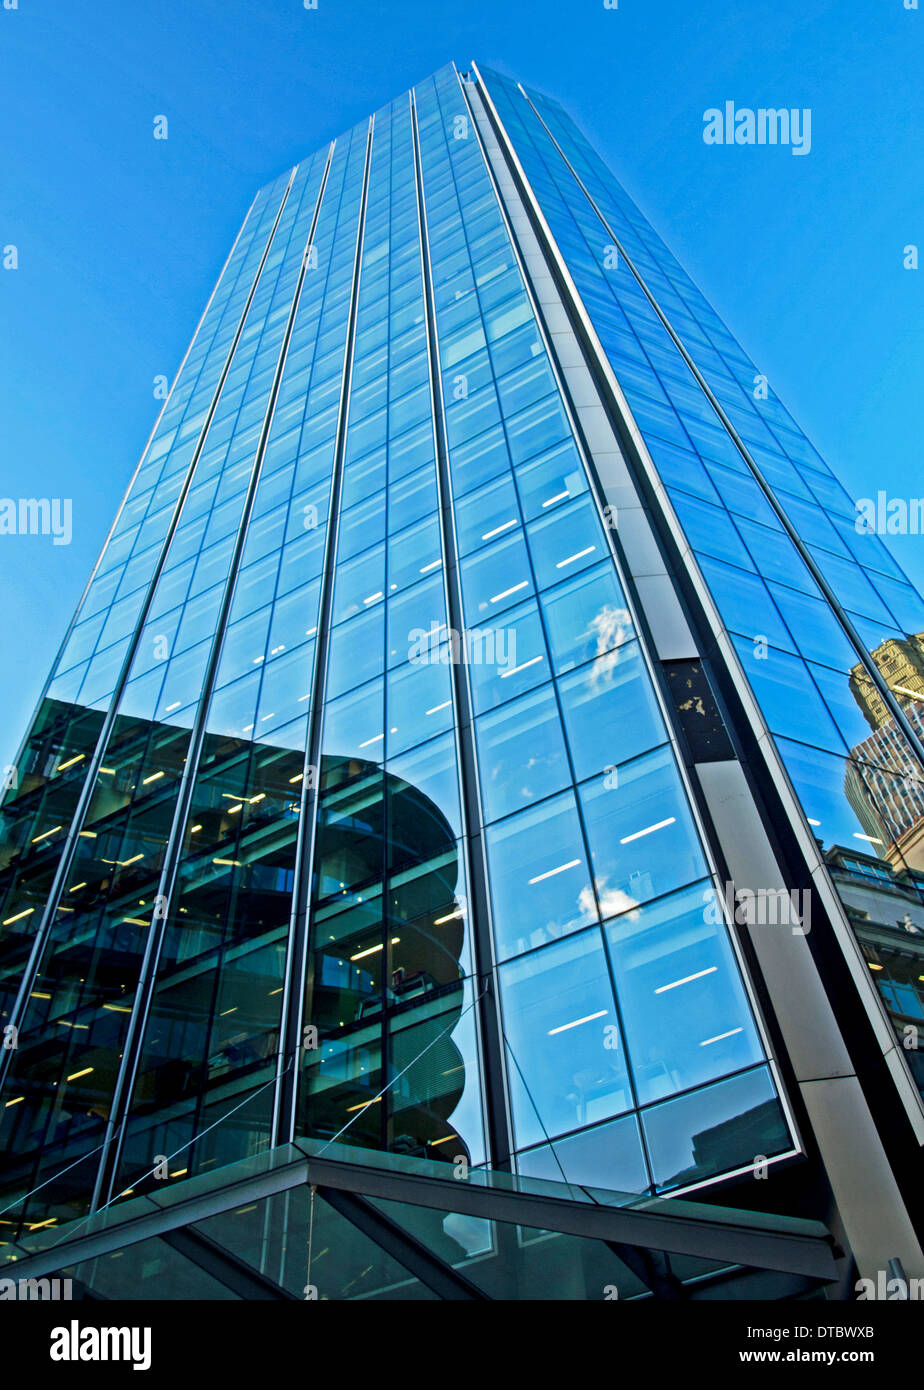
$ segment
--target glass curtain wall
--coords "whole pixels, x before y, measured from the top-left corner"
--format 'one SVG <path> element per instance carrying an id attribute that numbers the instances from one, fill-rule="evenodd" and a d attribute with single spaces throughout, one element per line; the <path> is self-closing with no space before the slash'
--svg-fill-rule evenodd
<path id="1" fill-rule="evenodd" d="M 253 202 L 64 644 L 5 798 L 0 879 L 8 1037 L 1 1118 L 3 1222 L 29 1229 L 68 1220 L 110 1200 L 259 1154 L 287 1132 L 430 1160 L 517 1166 L 521 1172 L 640 1192 L 683 1188 L 795 1149 L 647 653 L 635 624 L 577 438 L 456 71 L 449 66 L 274 182 Z M 536 155 L 535 175 L 553 211 L 571 207 Z M 721 469 L 747 491 L 746 468 L 706 455 L 700 472 Z M 486 996 L 500 1021 L 496 1037 L 484 1025 Z"/>
<path id="2" fill-rule="evenodd" d="M 515 1147 L 521 1168 L 586 1181 L 601 1152 L 611 1185 L 628 1189 L 668 1186 L 751 1161 L 756 1150 L 733 1138 L 739 1116 L 752 1115 L 768 1155 L 790 1145 L 724 923 L 715 905 L 705 857 L 665 725 L 574 436 L 462 91 L 451 69 L 417 90 L 442 399 L 460 574 L 491 917 L 498 972 Z"/>
<path id="3" fill-rule="evenodd" d="M 900 900 L 909 893 L 920 902 L 923 883 L 924 774 L 916 753 L 863 662 L 875 663 L 916 733 L 924 732 L 924 601 L 760 373 L 559 104 L 486 69 L 481 75 L 573 279 L 741 660 L 814 834 L 827 857 L 863 851 L 880 859 Z M 864 934 L 861 944 L 900 1042 L 924 1022 L 924 964 L 922 949 L 890 916 L 871 923 L 889 931 L 892 953 L 905 958 L 903 1007 L 897 1008 L 888 967 Z M 631 260 L 742 441 L 751 461 L 744 457 L 633 275 Z M 789 521 L 859 637 L 859 648 L 849 640 L 824 591 L 781 521 L 780 512 Z M 752 463 L 769 486 L 771 502 Z"/>

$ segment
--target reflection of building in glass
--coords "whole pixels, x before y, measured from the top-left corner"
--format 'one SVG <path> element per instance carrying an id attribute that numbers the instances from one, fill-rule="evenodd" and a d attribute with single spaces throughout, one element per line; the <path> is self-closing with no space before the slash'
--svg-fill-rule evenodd
<path id="1" fill-rule="evenodd" d="M 79 860 L 79 879 L 61 905 L 52 948 L 32 990 L 34 1026 L 20 1038 L 14 1071 L 24 1078 L 23 1097 L 10 1114 L 15 1159 L 6 1172 L 13 1191 L 47 1168 L 62 1169 L 84 1152 L 90 1134 L 103 1131 L 119 1081 L 143 953 L 160 921 L 169 922 L 160 947 L 156 988 L 135 1082 L 123 1167 L 138 1191 L 155 1184 L 135 1177 L 149 1153 L 167 1152 L 187 1126 L 199 1126 L 206 1108 L 238 1099 L 273 1077 L 279 1049 L 282 990 L 293 878 L 304 755 L 292 749 L 223 734 L 208 736 L 202 755 L 210 774 L 203 780 L 189 834 L 178 917 L 158 917 L 157 891 L 186 730 L 127 720 L 110 746 L 108 771 Z M 461 1011 L 463 911 L 455 895 L 459 872 L 457 844 L 445 817 L 421 791 L 369 761 L 331 756 L 321 761 L 321 839 L 318 854 L 311 1017 L 319 1034 L 303 1052 L 307 1084 L 301 1105 L 308 1130 L 332 1137 L 384 1085 L 382 1057 L 409 1064 L 432 1036 L 436 1044 L 379 1106 L 369 1105 L 348 1139 L 442 1159 L 439 1145 L 454 1140 L 446 1159 L 469 1150 L 449 1122 L 465 1086 L 465 1063 L 451 1036 Z M 41 721 L 42 739 L 24 772 L 19 803 L 27 803 L 34 770 L 47 766 L 57 733 L 87 713 L 50 702 Z M 222 1161 L 260 1151 L 270 1142 L 266 1114 L 259 1107 L 242 1112 L 233 1132 L 221 1135 Z M 42 869 L 28 843 L 16 852 L 10 836 L 5 873 Z M 85 1174 L 52 1196 L 56 1213 L 81 1200 Z M 137 780 L 141 749 L 154 753 L 158 773 Z M 192 1171 L 216 1161 L 215 1153 L 198 1152 L 179 1165 Z M 125 837 L 126 814 L 138 806 L 138 791 L 145 808 Z M 247 767 L 249 796 L 239 791 Z M 14 940 L 6 978 L 17 960 Z M 82 1034 L 76 1064 L 73 1034 Z"/>
<path id="2" fill-rule="evenodd" d="M 855 747 L 845 775 L 845 791 L 847 799 L 864 828 L 870 846 L 899 871 L 905 866 L 924 871 L 924 782 L 915 767 L 902 758 L 906 755 L 893 727 L 884 725 Z"/>
<path id="3" fill-rule="evenodd" d="M 850 689 L 873 732 L 853 747 L 844 783 L 847 798 L 864 827 L 871 847 L 899 872 L 905 867 L 924 871 L 924 777 L 890 711 L 865 668 L 856 665 L 850 673 Z M 924 738 L 924 634 L 917 634 L 904 641 L 890 639 L 874 650 L 872 654 L 888 686 L 902 706 L 913 729 Z"/>
<path id="4" fill-rule="evenodd" d="M 464 910 L 455 895 L 459 877 L 459 854 L 450 825 L 434 803 L 411 785 L 364 760 L 331 758 L 321 766 L 322 809 L 308 1012 L 319 1033 L 317 1048 L 305 1050 L 305 1078 L 299 1116 L 305 1132 L 333 1138 L 358 1114 L 344 1141 L 452 1162 L 460 1155 L 471 1158 L 464 1133 L 457 1133 L 452 1120 L 466 1083 L 466 1060 L 451 1036 L 463 1006 Z M 377 1099 L 393 1071 L 398 1079 L 381 1100 Z"/>
<path id="5" fill-rule="evenodd" d="M 910 1064 L 883 1015 L 911 1019 L 909 931 L 852 911 L 846 872 L 818 847 L 859 843 L 897 870 L 885 891 L 903 900 L 918 853 L 922 603 L 876 537 L 856 534 L 851 501 L 711 309 L 558 105 L 495 74 L 445 68 L 261 190 L 247 214 L 59 653 L 0 811 L 1 1200 L 7 1254 L 29 1270 L 67 1266 L 89 1291 L 112 1289 L 111 1256 L 146 1289 L 156 1268 L 173 1296 L 299 1296 L 314 1280 L 328 1297 L 544 1297 L 593 1297 L 607 1279 L 626 1295 L 839 1293 L 893 1256 L 924 1275 L 907 1182 L 924 1119 Z M 735 891 L 810 899 L 811 922 L 729 920 Z M 700 1224 L 675 1194 L 735 1209 Z M 643 1220 L 654 1207 L 665 1219 L 653 1250 Z M 306 1269 L 306 1222 L 321 1238 Z M 575 1184 L 609 1194 L 589 1205 Z"/>
<path id="6" fill-rule="evenodd" d="M 902 639 L 889 638 L 874 649 L 871 654 L 889 687 L 909 714 L 916 717 L 919 730 L 924 727 L 921 722 L 921 705 L 924 700 L 924 632 L 919 632 Z M 852 668 L 850 675 L 850 688 L 872 728 L 877 729 L 890 722 L 891 715 L 884 702 L 881 694 L 865 667 L 859 665 Z"/>
<path id="7" fill-rule="evenodd" d="M 917 1084 L 924 1092 L 924 1050 L 918 1047 L 924 1028 L 924 876 L 907 872 L 898 874 L 876 857 L 835 846 L 825 856 L 865 958 Z"/>

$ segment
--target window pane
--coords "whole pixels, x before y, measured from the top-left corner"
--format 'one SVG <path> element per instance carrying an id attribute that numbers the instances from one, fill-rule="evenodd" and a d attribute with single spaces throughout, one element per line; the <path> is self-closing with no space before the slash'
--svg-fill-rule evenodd
<path id="1" fill-rule="evenodd" d="M 500 976 L 517 1146 L 540 1142 L 544 1137 L 571 1131 L 629 1109 L 632 1103 L 610 982 L 598 930 L 593 930 L 501 966 Z"/>
<path id="2" fill-rule="evenodd" d="M 639 1103 L 653 1102 L 679 1090 L 688 1089 L 762 1060 L 762 1052 L 714 889 L 707 881 L 694 887 L 618 917 L 607 925 L 606 933 Z"/>
<path id="3" fill-rule="evenodd" d="M 450 666 L 433 659 L 421 664 L 407 664 L 389 673 L 388 684 L 387 744 L 390 757 L 425 741 L 451 727 L 453 720 Z"/>
<path id="4" fill-rule="evenodd" d="M 563 788 L 571 779 L 556 701 L 551 686 L 547 686 L 478 720 L 477 733 L 483 807 L 486 821 L 495 820 L 530 803 L 538 801 Z"/>
<path id="5" fill-rule="evenodd" d="M 573 796 L 570 792 L 487 829 L 486 840 L 490 872 L 496 955 L 501 959 L 547 943 L 595 920 L 596 911 L 587 860 Z"/>
<path id="6" fill-rule="evenodd" d="M 475 648 L 475 636 L 470 632 L 472 651 L 480 650 L 485 659 L 470 662 L 469 673 L 475 710 L 479 713 L 508 701 L 549 679 L 550 666 L 543 629 L 536 603 L 533 599 L 529 604 L 504 613 L 503 624 L 487 631 L 489 636 L 493 631 L 493 654 L 488 648 L 488 637 L 482 636 L 479 647 Z"/>
<path id="7" fill-rule="evenodd" d="M 530 550 L 536 572 L 536 582 L 541 591 L 570 578 L 577 572 L 599 561 L 607 554 L 599 520 L 590 501 L 583 498 L 566 508 L 556 509 L 547 517 L 529 526 Z"/>
<path id="8" fill-rule="evenodd" d="M 619 767 L 616 772 L 596 779 L 579 789 L 590 845 L 597 893 L 603 916 L 613 915 L 704 876 L 706 868 L 670 748 L 666 747 Z"/>
<path id="9" fill-rule="evenodd" d="M 633 626 L 623 595 L 611 566 L 607 565 L 591 571 L 543 596 L 541 601 L 548 631 L 550 647 L 555 671 L 561 673 L 600 655 L 634 636 Z"/>
<path id="10" fill-rule="evenodd" d="M 627 1116 L 557 1141 L 554 1145 L 543 1145 L 518 1155 L 517 1166 L 519 1172 L 527 1176 L 558 1182 L 565 1181 L 581 1185 L 634 1194 L 645 1192 L 650 1183 L 641 1143 L 638 1121 L 634 1116 Z"/>
<path id="11" fill-rule="evenodd" d="M 785 1119 L 767 1070 L 762 1068 L 689 1094 L 643 1112 L 642 1121 L 656 1183 L 661 1190 L 700 1182 L 716 1174 L 752 1165 L 756 1159 L 788 1151 L 791 1146 Z"/>
<path id="12" fill-rule="evenodd" d="M 533 585 L 525 543 L 520 532 L 515 532 L 510 538 L 502 540 L 462 562 L 462 583 L 466 620 L 469 626 L 483 625 L 496 614 L 527 598 L 532 591 Z"/>
<path id="13" fill-rule="evenodd" d="M 565 677 L 559 683 L 559 692 L 576 776 L 579 781 L 607 767 L 611 767 L 663 742 L 666 736 L 660 713 L 638 643 L 634 642 L 621 646 Z"/>

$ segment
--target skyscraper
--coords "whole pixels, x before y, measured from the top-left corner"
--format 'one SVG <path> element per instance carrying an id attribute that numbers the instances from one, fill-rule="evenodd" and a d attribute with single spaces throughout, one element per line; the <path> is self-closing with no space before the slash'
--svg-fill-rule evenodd
<path id="1" fill-rule="evenodd" d="M 71 1271 L 81 1290 L 181 1297 L 575 1297 L 784 1297 L 822 1288 L 840 1298 L 893 1261 L 923 1277 L 919 1161 L 924 1119 L 917 1046 L 924 1001 L 917 846 L 924 780 L 917 672 L 924 604 L 771 389 L 559 105 L 475 66 L 444 69 L 258 192 L 233 245 L 69 629 L 8 784 L 2 815 L 3 1252 L 27 1272 Z"/>

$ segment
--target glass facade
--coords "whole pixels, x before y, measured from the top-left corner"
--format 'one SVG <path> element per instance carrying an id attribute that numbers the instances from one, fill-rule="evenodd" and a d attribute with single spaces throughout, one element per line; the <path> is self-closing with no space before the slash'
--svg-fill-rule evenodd
<path id="1" fill-rule="evenodd" d="M 924 789 L 922 765 L 924 604 L 859 506 L 852 500 L 732 335 L 560 105 L 484 68 L 478 75 L 530 184 L 647 448 L 648 453 L 772 734 L 809 825 L 827 857 L 851 850 L 876 854 L 896 891 L 922 902 Z M 920 1089 L 916 1044 L 924 1013 L 924 977 L 916 976 L 900 1009 L 887 993 L 883 1001 Z"/>
<path id="2" fill-rule="evenodd" d="M 456 1168 L 658 1198 L 802 1152 L 743 959 L 662 672 L 606 517 L 592 462 L 479 132 L 472 82 L 448 66 L 262 190 L 248 212 L 67 634 L 3 801 L 0 864 L 3 1050 L 0 1199 L 7 1244 L 161 1190 L 163 1179 L 196 1181 L 294 1144 L 440 1173 Z M 924 883 L 916 827 L 924 793 L 906 726 L 924 683 L 924 606 L 877 538 L 856 535 L 850 501 L 774 396 L 753 397 L 754 368 L 559 107 L 490 72 L 476 78 L 524 170 L 625 396 L 812 824 L 826 848 L 862 840 L 865 865 L 910 904 Z M 896 1028 L 922 1016 L 922 991 L 901 957 L 867 932 L 867 955 Z M 430 1297 L 433 1290 L 369 1251 L 375 1296 Z M 457 1237 L 465 1266 L 509 1239 L 488 1220 Z M 439 1251 L 444 1229 L 383 1200 L 380 1210 Z M 723 408 L 721 417 L 625 259 L 628 254 Z M 517 1280 L 534 1278 L 533 1232 L 520 1251 Z M 330 1206 L 323 1232 L 350 1224 Z M 818 574 L 844 605 L 841 621 Z"/>

